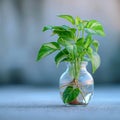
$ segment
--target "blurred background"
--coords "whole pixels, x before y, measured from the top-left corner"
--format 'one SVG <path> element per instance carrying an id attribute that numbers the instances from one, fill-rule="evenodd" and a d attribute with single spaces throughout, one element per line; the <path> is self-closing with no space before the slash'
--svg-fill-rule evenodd
<path id="1" fill-rule="evenodd" d="M 45 25 L 55 25 L 70 24 L 65 21 L 57 17 L 56 15 L 63 14 L 69 14 L 74 16 L 79 16 L 83 19 L 96 19 L 102 23 L 104 27 L 106 35 L 105 37 L 96 37 L 96 39 L 99 39 L 100 45 L 99 53 L 101 57 L 102 62 L 100 67 L 97 71 L 93 76 L 95 80 L 95 84 L 98 85 L 120 84 L 120 78 L 119 80 L 120 72 L 120 50 L 120 14 L 119 16 L 120 10 L 120 0 L 0 0 L 0 86 L 7 85 L 13 85 L 11 84 L 18 85 L 28 85 L 44 87 L 46 86 L 53 87 L 57 87 L 59 82 L 60 75 L 64 72 L 66 68 L 65 64 L 61 64 L 57 69 L 53 58 L 54 54 L 41 60 L 40 62 L 36 62 L 37 53 L 42 43 L 53 41 L 56 39 L 54 37 L 50 37 L 50 32 L 42 33 L 42 27 Z M 91 71 L 90 66 L 89 64 L 88 67 L 89 71 Z"/>

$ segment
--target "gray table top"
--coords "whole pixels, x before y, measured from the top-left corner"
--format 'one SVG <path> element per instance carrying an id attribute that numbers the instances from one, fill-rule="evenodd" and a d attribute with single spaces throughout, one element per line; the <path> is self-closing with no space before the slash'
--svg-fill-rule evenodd
<path id="1" fill-rule="evenodd" d="M 10 86 L 8 87 L 0 87 L 0 120 L 46 120 L 48 119 L 53 120 L 51 119 L 60 120 L 64 119 L 69 120 L 107 120 L 105 119 L 114 120 L 120 120 L 120 86 L 110 87 L 100 87 L 95 89 L 95 93 L 89 105 L 85 107 L 86 106 L 65 106 L 62 102 L 59 93 L 58 89 L 48 89 L 36 88 L 24 86 Z"/>

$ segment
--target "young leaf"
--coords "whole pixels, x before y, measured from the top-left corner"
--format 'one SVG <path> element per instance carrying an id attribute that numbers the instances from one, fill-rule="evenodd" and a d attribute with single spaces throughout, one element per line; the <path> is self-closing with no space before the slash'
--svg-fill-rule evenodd
<path id="1" fill-rule="evenodd" d="M 37 60 L 37 61 L 43 59 L 41 58 L 45 57 L 50 54 L 56 51 L 56 50 L 60 50 L 60 47 L 58 43 L 56 42 L 49 42 L 51 43 L 46 43 L 42 45 L 38 53 Z"/>
<path id="2" fill-rule="evenodd" d="M 77 16 L 75 20 L 75 24 L 78 25 L 83 21 Z"/>
<path id="3" fill-rule="evenodd" d="M 87 25 L 88 21 L 84 20 L 82 20 L 78 25 L 78 30 L 84 30 L 85 26 Z"/>
<path id="4" fill-rule="evenodd" d="M 80 31 L 84 29 L 84 24 L 81 22 L 78 26 L 78 30 Z"/>
<path id="5" fill-rule="evenodd" d="M 104 30 L 102 26 L 98 21 L 94 20 L 90 20 L 87 24 L 85 28 L 85 31 L 89 34 L 95 35 L 93 34 L 98 35 L 104 36 L 105 35 Z"/>
<path id="6" fill-rule="evenodd" d="M 70 15 L 58 15 L 58 17 L 65 19 L 74 25 L 75 23 L 75 22 L 74 18 Z"/>
<path id="7" fill-rule="evenodd" d="M 69 86 L 64 90 L 63 95 L 63 102 L 65 103 L 69 103 L 76 99 L 80 92 L 79 88 L 73 88 L 73 86 Z"/>
<path id="8" fill-rule="evenodd" d="M 68 59 L 68 54 L 69 54 L 67 50 L 65 49 L 64 49 L 58 53 L 55 57 L 55 60 L 57 67 L 59 64 L 60 63 L 66 59 Z"/>

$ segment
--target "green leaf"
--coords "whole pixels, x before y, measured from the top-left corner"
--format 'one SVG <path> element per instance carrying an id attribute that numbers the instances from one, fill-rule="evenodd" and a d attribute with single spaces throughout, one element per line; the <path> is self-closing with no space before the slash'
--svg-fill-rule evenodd
<path id="1" fill-rule="evenodd" d="M 87 20 L 83 20 L 82 22 L 84 26 L 85 28 L 86 26 L 87 25 L 89 21 Z"/>
<path id="2" fill-rule="evenodd" d="M 93 50 L 91 47 L 88 47 L 87 52 L 89 56 L 92 56 Z"/>
<path id="3" fill-rule="evenodd" d="M 72 92 L 73 91 L 73 87 L 71 86 L 69 86 L 64 90 L 63 95 L 63 102 L 66 103 L 67 103 L 67 100 L 69 96 Z"/>
<path id="4" fill-rule="evenodd" d="M 38 53 L 37 60 L 38 61 L 42 59 L 44 57 L 45 57 L 50 54 L 56 51 L 56 50 L 60 50 L 60 47 L 58 43 L 56 42 L 48 42 L 50 43 L 46 43 L 42 45 Z"/>
<path id="5" fill-rule="evenodd" d="M 65 46 L 66 46 L 67 43 L 65 42 L 69 42 L 63 39 L 64 38 L 59 37 L 57 41 L 60 45 Z"/>
<path id="6" fill-rule="evenodd" d="M 66 46 L 67 51 L 72 55 L 70 56 L 75 56 L 73 55 L 74 53 L 73 54 L 74 45 L 70 44 Z"/>
<path id="7" fill-rule="evenodd" d="M 90 47 L 90 46 L 92 43 L 92 36 L 91 35 L 87 35 L 86 39 L 85 40 L 84 47 L 86 48 Z"/>
<path id="8" fill-rule="evenodd" d="M 65 47 L 70 45 L 75 43 L 72 43 L 75 41 L 66 40 L 60 37 L 59 37 L 57 41 L 59 44 Z"/>
<path id="9" fill-rule="evenodd" d="M 98 51 L 99 43 L 97 40 L 93 40 L 92 44 L 96 51 L 97 52 Z"/>
<path id="10" fill-rule="evenodd" d="M 87 25 L 88 21 L 84 20 L 83 20 L 79 23 L 78 28 L 80 30 L 84 30 L 85 26 Z"/>
<path id="11" fill-rule="evenodd" d="M 42 30 L 43 32 L 48 30 L 52 30 L 52 26 L 48 25 L 49 26 L 44 26 Z"/>
<path id="12" fill-rule="evenodd" d="M 77 16 L 75 20 L 75 24 L 78 25 L 83 21 Z"/>
<path id="13" fill-rule="evenodd" d="M 64 25 L 60 26 L 56 26 L 52 27 L 53 31 L 53 35 L 57 34 L 58 36 L 67 40 L 71 39 L 72 41 L 75 37 L 75 35 L 76 29 L 74 28 L 72 28 L 68 26 Z"/>
<path id="14" fill-rule="evenodd" d="M 78 26 L 78 30 L 80 31 L 84 29 L 84 24 L 81 22 Z"/>
<path id="15" fill-rule="evenodd" d="M 63 31 L 71 29 L 70 28 L 70 27 L 66 25 L 61 25 L 63 26 L 53 26 L 52 28 L 55 30 L 59 30 Z"/>
<path id="16" fill-rule="evenodd" d="M 79 88 L 75 88 L 75 90 L 74 88 L 72 92 L 67 99 L 67 103 L 69 103 L 76 99 L 80 92 Z"/>
<path id="17" fill-rule="evenodd" d="M 71 28 L 68 30 L 71 31 L 71 34 L 72 32 L 74 37 L 77 30 L 75 29 L 77 28 Z"/>
<path id="18" fill-rule="evenodd" d="M 85 30 L 88 34 L 97 35 L 104 36 L 105 35 L 104 30 L 102 26 L 98 21 L 94 20 L 90 20 L 87 24 L 85 28 Z"/>
<path id="19" fill-rule="evenodd" d="M 63 95 L 63 102 L 65 103 L 69 103 L 76 99 L 80 92 L 79 88 L 73 88 L 73 86 L 69 86 L 64 90 Z"/>
<path id="20" fill-rule="evenodd" d="M 65 19 L 74 25 L 75 23 L 75 22 L 74 18 L 70 15 L 58 15 L 58 17 Z"/>
<path id="21" fill-rule="evenodd" d="M 76 43 L 77 49 L 77 53 L 79 56 L 81 60 L 81 56 L 84 56 L 85 53 L 84 52 L 85 49 L 84 44 L 84 39 L 83 38 L 79 38 Z"/>
<path id="22" fill-rule="evenodd" d="M 71 31 L 67 31 L 66 29 L 66 31 L 54 30 L 53 33 L 58 35 L 60 37 L 67 40 L 73 40 L 75 36 L 74 35 Z"/>
<path id="23" fill-rule="evenodd" d="M 85 45 L 84 44 L 84 39 L 83 38 L 79 38 L 76 43 L 76 45 L 81 46 Z"/>
<path id="24" fill-rule="evenodd" d="M 59 38 L 58 41 L 58 43 L 62 45 L 64 48 L 65 46 L 66 51 L 67 50 L 71 57 L 71 58 L 75 59 L 74 58 L 77 53 L 76 48 L 77 50 L 76 44 L 75 46 L 75 41 L 68 41 L 61 38 Z"/>
<path id="25" fill-rule="evenodd" d="M 61 51 L 55 56 L 55 60 L 57 67 L 59 64 L 60 63 L 66 59 L 68 59 L 68 54 L 69 54 L 67 50 L 65 49 Z"/>
<path id="26" fill-rule="evenodd" d="M 90 51 L 92 52 L 89 54 L 89 55 L 92 65 L 92 71 L 93 73 L 97 70 L 100 65 L 100 57 L 97 53 L 97 52 Z"/>

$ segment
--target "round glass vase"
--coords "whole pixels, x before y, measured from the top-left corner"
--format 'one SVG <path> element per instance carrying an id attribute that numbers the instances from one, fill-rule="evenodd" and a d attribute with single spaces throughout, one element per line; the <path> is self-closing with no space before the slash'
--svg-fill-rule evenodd
<path id="1" fill-rule="evenodd" d="M 60 94 L 62 99 L 64 103 L 64 104 L 69 105 L 87 105 L 89 102 L 94 91 L 94 82 L 93 78 L 89 72 L 87 71 L 86 67 L 88 63 L 89 62 L 82 62 L 80 63 L 79 74 L 77 80 L 74 75 L 75 71 L 75 69 L 74 64 L 69 63 L 67 64 L 67 68 L 65 72 L 61 75 L 59 83 L 60 90 Z"/>

